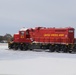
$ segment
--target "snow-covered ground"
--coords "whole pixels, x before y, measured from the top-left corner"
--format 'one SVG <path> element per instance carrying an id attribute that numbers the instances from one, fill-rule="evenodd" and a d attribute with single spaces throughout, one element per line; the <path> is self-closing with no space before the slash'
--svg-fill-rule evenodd
<path id="1" fill-rule="evenodd" d="M 41 51 L 42 52 L 30 51 L 16 51 L 10 50 L 8 49 L 8 45 L 3 43 L 4 44 L 0 44 L 0 74 L 3 75 L 1 74 L 8 75 L 13 75 L 11 74 L 18 75 L 76 75 L 76 54 L 62 53 L 53 53 Z"/>

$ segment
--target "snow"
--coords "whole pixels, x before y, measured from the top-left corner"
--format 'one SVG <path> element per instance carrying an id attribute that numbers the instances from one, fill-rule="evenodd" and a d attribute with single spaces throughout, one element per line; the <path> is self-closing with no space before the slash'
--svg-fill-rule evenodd
<path id="1" fill-rule="evenodd" d="M 29 29 L 24 27 L 19 30 L 21 31 L 27 31 L 25 30 Z"/>
<path id="2" fill-rule="evenodd" d="M 16 50 L 18 51 L 13 50 L 9 50 L 8 47 L 8 45 L 4 43 L 0 44 L 0 74 L 2 74 L 7 75 L 5 74 L 12 75 L 10 74 L 19 75 L 76 75 L 76 54 L 62 53 L 58 53 L 54 52 L 54 53 L 42 51 L 41 52 L 31 51 L 22 51 Z"/>

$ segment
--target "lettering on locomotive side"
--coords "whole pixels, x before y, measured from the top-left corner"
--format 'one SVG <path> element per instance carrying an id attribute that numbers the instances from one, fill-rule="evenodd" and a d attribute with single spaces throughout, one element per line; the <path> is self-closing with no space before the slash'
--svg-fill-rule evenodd
<path id="1" fill-rule="evenodd" d="M 64 36 L 64 34 L 59 34 L 59 36 Z"/>
<path id="2" fill-rule="evenodd" d="M 51 34 L 51 36 L 58 36 L 58 34 Z"/>
<path id="3" fill-rule="evenodd" d="M 44 34 L 44 36 L 50 36 L 50 34 Z"/>
<path id="4" fill-rule="evenodd" d="M 43 35 L 48 37 L 49 36 L 58 36 L 63 37 L 65 35 L 63 34 L 45 34 Z"/>

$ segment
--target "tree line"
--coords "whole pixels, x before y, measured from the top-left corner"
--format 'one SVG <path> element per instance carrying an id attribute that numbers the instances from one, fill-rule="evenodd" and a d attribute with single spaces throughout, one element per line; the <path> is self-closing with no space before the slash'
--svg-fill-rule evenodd
<path id="1" fill-rule="evenodd" d="M 12 35 L 10 34 L 5 34 L 4 36 L 0 35 L 0 43 L 6 43 L 13 39 Z"/>

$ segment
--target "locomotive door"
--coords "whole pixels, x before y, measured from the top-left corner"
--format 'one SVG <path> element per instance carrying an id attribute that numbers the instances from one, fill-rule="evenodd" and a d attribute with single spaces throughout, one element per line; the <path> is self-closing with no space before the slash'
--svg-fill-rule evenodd
<path id="1" fill-rule="evenodd" d="M 27 30 L 26 33 L 26 38 L 30 38 L 29 30 Z"/>
<path id="2" fill-rule="evenodd" d="M 74 29 L 70 29 L 72 30 L 69 30 L 68 34 L 69 38 L 69 43 L 73 43 L 74 41 Z"/>

